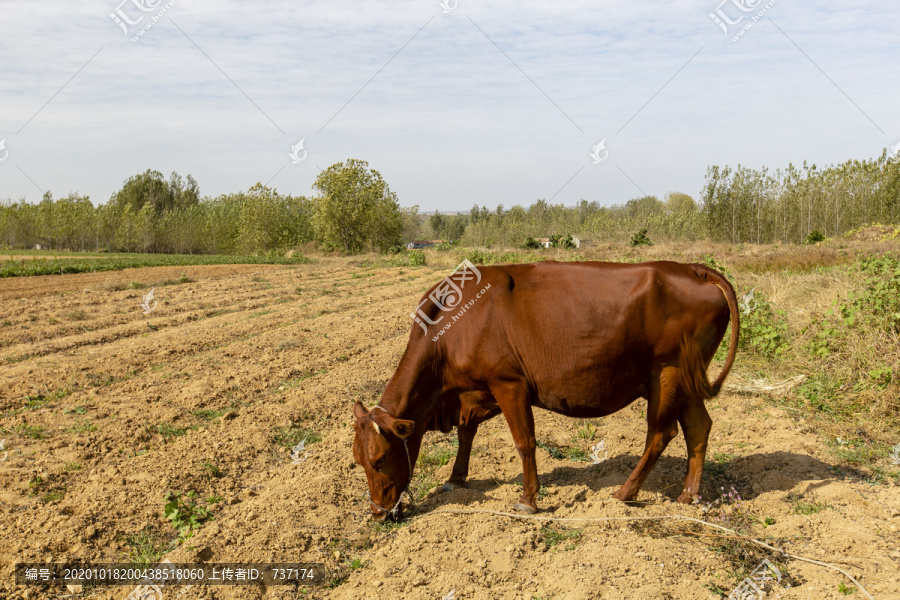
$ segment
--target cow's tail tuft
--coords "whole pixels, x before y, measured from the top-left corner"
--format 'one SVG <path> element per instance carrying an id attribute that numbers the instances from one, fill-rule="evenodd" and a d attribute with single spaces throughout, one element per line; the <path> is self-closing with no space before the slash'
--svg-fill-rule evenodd
<path id="1" fill-rule="evenodd" d="M 717 394 L 718 390 L 713 387 L 708 378 L 707 371 L 707 366 L 699 343 L 693 339 L 685 332 L 681 343 L 680 354 L 680 367 L 682 374 L 682 385 L 685 391 L 691 398 L 701 402 L 713 397 Z"/>

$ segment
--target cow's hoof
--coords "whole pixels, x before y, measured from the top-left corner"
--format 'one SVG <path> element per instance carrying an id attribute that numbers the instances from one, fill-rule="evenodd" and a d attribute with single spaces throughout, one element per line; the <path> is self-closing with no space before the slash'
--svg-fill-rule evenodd
<path id="1" fill-rule="evenodd" d="M 621 491 L 621 490 L 612 495 L 613 499 L 619 500 L 624 502 L 628 502 L 634 500 L 637 494 L 629 496 Z"/>
<path id="2" fill-rule="evenodd" d="M 527 514 L 534 514 L 538 511 L 536 508 L 519 502 L 514 505 L 516 509 Z"/>
<path id="3" fill-rule="evenodd" d="M 684 491 L 678 498 L 676 502 L 684 504 L 696 504 L 700 503 L 700 495 L 691 495 L 688 491 Z"/>

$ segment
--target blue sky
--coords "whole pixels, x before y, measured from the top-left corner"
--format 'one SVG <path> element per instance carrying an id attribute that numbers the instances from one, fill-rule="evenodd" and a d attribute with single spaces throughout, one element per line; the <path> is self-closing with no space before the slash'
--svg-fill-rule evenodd
<path id="1" fill-rule="evenodd" d="M 699 197 L 708 164 L 779 167 L 806 160 L 819 165 L 872 157 L 900 141 L 900 43 L 896 32 L 900 3 L 768 0 L 571 1 L 560 7 L 544 2 L 445 0 L 378 2 L 269 2 L 261 5 L 225 0 L 0 1 L 0 141 L 0 199 L 37 201 L 49 189 L 57 198 L 75 190 L 102 204 L 132 175 L 150 169 L 195 176 L 204 196 L 240 191 L 262 181 L 284 193 L 309 195 L 318 170 L 348 158 L 362 159 L 381 172 L 404 206 L 418 204 L 423 211 L 467 210 L 473 205 L 528 205 L 540 197 L 567 206 L 584 199 L 606 205 L 677 190 Z M 291 147 L 304 139 L 305 160 L 292 165 Z M 594 165 L 592 147 L 605 138 L 605 150 Z M 161 11 L 161 17 L 135 41 L 131 39 Z M 138 22 L 121 29 L 110 15 Z M 721 29 L 709 14 L 736 24 Z"/>

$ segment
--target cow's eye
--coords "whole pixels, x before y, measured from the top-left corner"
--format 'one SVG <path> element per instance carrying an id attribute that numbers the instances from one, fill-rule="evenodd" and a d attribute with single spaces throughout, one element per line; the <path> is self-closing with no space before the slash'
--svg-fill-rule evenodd
<path id="1" fill-rule="evenodd" d="M 381 468 L 385 460 L 386 456 L 381 456 L 381 457 L 373 461 L 372 465 L 373 467 L 376 471 L 380 471 Z"/>

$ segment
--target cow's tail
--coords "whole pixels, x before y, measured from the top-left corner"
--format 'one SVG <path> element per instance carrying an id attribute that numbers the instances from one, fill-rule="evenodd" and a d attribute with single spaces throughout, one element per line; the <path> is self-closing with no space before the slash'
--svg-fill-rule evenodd
<path id="1" fill-rule="evenodd" d="M 681 346 L 680 366 L 683 374 L 683 383 L 685 390 L 691 397 L 701 400 L 712 398 L 720 392 L 722 386 L 734 363 L 738 344 L 740 328 L 737 300 L 733 287 L 727 279 L 716 271 L 707 267 L 698 265 L 697 273 L 700 278 L 719 287 L 726 299 L 730 314 L 731 334 L 728 353 L 725 364 L 714 382 L 709 382 L 707 371 L 707 366 L 702 349 L 699 344 L 685 333 Z"/>
<path id="2" fill-rule="evenodd" d="M 680 367 L 682 374 L 682 385 L 688 396 L 701 402 L 714 396 L 712 385 L 708 378 L 705 362 L 700 344 L 685 332 L 681 341 L 680 356 Z"/>

